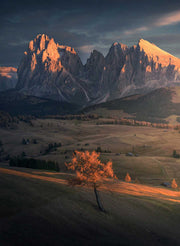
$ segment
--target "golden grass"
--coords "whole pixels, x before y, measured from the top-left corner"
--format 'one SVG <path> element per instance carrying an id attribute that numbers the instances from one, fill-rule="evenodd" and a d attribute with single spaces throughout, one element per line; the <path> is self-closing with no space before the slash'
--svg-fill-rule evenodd
<path id="1" fill-rule="evenodd" d="M 131 246 L 135 243 L 140 246 L 143 245 L 149 246 L 156 245 L 160 246 L 169 245 L 179 245 L 180 241 L 179 232 L 179 221 L 180 217 L 179 204 L 173 201 L 179 199 L 176 195 L 176 191 L 171 191 L 170 196 L 166 193 L 171 190 L 164 189 L 160 190 L 153 187 L 133 184 L 129 184 L 122 182 L 113 183 L 108 180 L 104 187 L 102 187 L 100 194 L 104 206 L 107 212 L 105 214 L 99 212 L 96 203 L 92 189 L 79 187 L 73 188 L 56 181 L 53 172 L 50 180 L 44 175 L 51 175 L 51 172 L 42 171 L 41 177 L 40 175 L 41 171 L 31 169 L 6 167 L 0 169 L 0 194 L 0 216 L 4 218 L 0 220 L 0 245 L 14 245 L 14 241 L 18 245 L 57 245 L 127 245 Z M 6 169 L 10 174 L 5 173 Z M 155 197 L 160 195 L 159 199 Z M 123 194 L 122 190 L 126 191 Z M 168 198 L 168 200 L 161 198 Z"/>
<path id="2" fill-rule="evenodd" d="M 126 194 L 134 196 L 153 197 L 151 198 L 170 201 L 180 203 L 180 192 L 175 190 L 171 190 L 163 188 L 149 186 L 140 184 L 136 184 L 119 181 L 118 181 L 113 182 L 111 181 L 104 184 L 100 187 L 100 190 L 102 190 L 114 192 L 122 194 Z M 0 173 L 18 176 L 25 178 L 37 179 L 39 180 L 51 182 L 60 184 L 65 185 L 69 184 L 68 183 L 66 179 L 50 177 L 45 176 L 46 174 L 50 174 L 54 175 L 54 173 L 48 172 L 41 172 L 41 174 L 42 175 L 38 175 L 40 171 L 36 172 L 32 172 L 35 174 L 30 173 L 25 170 L 21 171 L 14 170 L 13 168 L 9 169 L 10 168 L 0 168 Z"/>
<path id="3" fill-rule="evenodd" d="M 96 121 L 92 121 L 86 122 L 80 121 L 76 124 L 77 121 L 68 121 L 49 119 L 40 119 L 33 121 L 34 127 L 29 126 L 28 124 L 20 123 L 18 129 L 14 130 L 0 129 L 1 140 L 3 143 L 3 147 L 6 153 L 12 156 L 16 155 L 20 155 L 23 151 L 30 157 L 48 160 L 53 160 L 58 162 L 62 172 L 66 170 L 65 167 L 64 162 L 69 162 L 72 155 L 72 151 L 78 149 L 93 150 L 100 146 L 102 150 L 109 150 L 113 153 L 102 153 L 101 157 L 103 161 L 112 160 L 114 169 L 119 178 L 123 179 L 128 171 L 133 180 L 138 178 L 142 184 L 159 185 L 165 181 L 171 182 L 174 177 L 180 186 L 180 159 L 172 158 L 172 153 L 175 148 L 180 154 L 180 147 L 179 143 L 180 139 L 180 134 L 178 131 L 167 129 L 159 129 L 147 127 L 141 127 L 117 125 L 96 125 Z M 45 155 L 40 154 L 40 151 L 44 151 L 48 144 L 53 142 L 62 143 L 62 147 L 60 147 L 55 151 Z M 22 138 L 37 139 L 38 144 L 33 144 L 32 142 L 28 145 L 22 145 Z M 139 155 L 138 157 L 129 157 L 124 154 L 127 152 L 131 152 L 133 151 Z M 69 151 L 65 154 L 63 154 L 65 150 Z M 121 153 L 121 155 L 117 155 L 117 153 Z M 58 174 L 52 174 L 55 175 L 58 177 Z"/>

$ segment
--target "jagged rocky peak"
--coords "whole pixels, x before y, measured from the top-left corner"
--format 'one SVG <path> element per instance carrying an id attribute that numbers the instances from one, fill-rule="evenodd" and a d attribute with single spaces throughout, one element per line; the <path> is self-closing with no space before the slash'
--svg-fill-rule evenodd
<path id="1" fill-rule="evenodd" d="M 23 73 L 24 75 L 24 71 L 28 70 L 27 72 L 29 73 L 33 73 L 36 69 L 47 70 L 53 72 L 59 71 L 63 68 L 62 67 L 60 60 L 60 55 L 58 51 L 58 46 L 55 42 L 53 38 L 49 38 L 46 34 L 38 34 L 35 39 L 30 41 L 28 47 L 27 51 L 24 52 L 24 57 L 21 62 L 19 67 L 18 70 L 19 78 Z"/>
<path id="2" fill-rule="evenodd" d="M 29 44 L 29 50 L 33 52 L 33 51 L 37 51 L 35 52 L 40 53 L 42 51 L 47 49 L 49 51 L 57 50 L 58 48 L 58 51 L 64 51 L 69 52 L 73 54 L 76 54 L 76 50 L 75 52 L 74 48 L 56 43 L 53 38 L 51 38 L 45 34 L 38 34 L 36 38 L 35 39 L 30 41 Z"/>
<path id="3" fill-rule="evenodd" d="M 38 34 L 35 39 L 30 41 L 29 44 L 29 50 L 33 52 L 34 51 L 40 52 L 41 51 L 47 48 L 47 44 L 49 43 L 50 39 L 47 35 L 43 34 Z"/>
<path id="4" fill-rule="evenodd" d="M 28 48 L 22 60 L 18 69 L 18 82 L 16 88 L 25 93 L 31 95 L 40 96 L 61 101 L 66 101 L 85 105 L 110 99 L 124 96 L 142 91 L 143 93 L 156 88 L 166 86 L 180 81 L 180 59 L 175 57 L 159 48 L 155 45 L 143 39 L 139 40 L 138 44 L 128 48 L 127 45 L 117 42 L 112 44 L 106 57 L 96 50 L 93 50 L 87 62 L 84 66 L 75 50 L 71 47 L 58 44 L 51 38 L 44 34 L 39 34 L 34 40 L 30 41 Z"/>
<path id="5" fill-rule="evenodd" d="M 57 44 L 53 39 L 44 34 L 39 34 L 35 39 L 30 41 L 27 51 L 25 51 L 23 59 L 22 59 L 18 68 L 18 82 L 16 88 L 25 94 L 49 98 L 56 100 L 77 103 L 80 101 L 83 103 L 89 100 L 88 96 L 85 90 L 81 86 L 79 82 L 80 76 L 83 72 L 83 66 L 81 61 L 78 55 L 72 47 Z"/>
<path id="6" fill-rule="evenodd" d="M 154 44 L 149 42 L 149 41 L 142 39 L 140 39 L 137 46 L 140 50 L 141 52 L 143 51 L 147 56 L 150 62 L 152 60 L 157 63 L 161 64 L 162 67 L 166 67 L 169 65 L 174 65 L 176 69 L 179 69 L 180 67 L 180 59 L 161 49 L 157 46 Z"/>
<path id="7" fill-rule="evenodd" d="M 95 57 L 93 58 L 104 57 L 102 53 L 96 50 L 93 50 L 91 53 L 90 58 Z"/>
<path id="8" fill-rule="evenodd" d="M 85 67 L 100 65 L 102 65 L 98 63 L 104 63 L 104 58 L 103 54 L 96 50 L 93 50 L 90 55 L 90 56 L 87 60 L 87 64 L 86 62 Z"/>
<path id="9" fill-rule="evenodd" d="M 116 42 L 114 43 L 113 43 L 106 57 L 105 56 L 106 66 L 106 71 L 108 71 L 108 67 L 111 71 L 117 70 L 115 72 L 117 77 L 117 75 L 121 70 L 124 64 L 126 57 L 126 55 L 128 51 L 128 46 L 124 44 Z M 110 78 L 113 79 L 115 78 Z"/>
<path id="10" fill-rule="evenodd" d="M 112 45 L 112 47 L 117 48 L 119 48 L 123 50 L 127 50 L 128 46 L 124 44 L 116 42 L 115 41 Z"/>
<path id="11" fill-rule="evenodd" d="M 140 51 L 144 51 L 146 54 L 151 56 L 159 54 L 162 55 L 170 55 L 169 53 L 159 48 L 159 47 L 152 43 L 146 40 L 142 39 L 141 38 L 138 42 L 138 45 L 136 45 L 140 47 Z"/>
<path id="12" fill-rule="evenodd" d="M 105 59 L 102 53 L 98 52 L 97 50 L 93 50 L 93 52 L 91 52 L 90 58 L 88 58 L 87 62 L 84 67 L 86 78 L 90 80 L 98 82 L 100 79 L 102 72 L 104 68 L 105 63 Z"/>
<path id="13" fill-rule="evenodd" d="M 58 43 L 58 48 L 61 50 L 63 50 L 67 52 L 71 52 L 69 53 L 74 54 L 76 55 L 77 54 L 74 48 L 70 47 L 71 46 L 59 45 Z"/>
<path id="14" fill-rule="evenodd" d="M 34 70 L 37 63 L 37 58 L 38 56 L 40 60 L 41 58 L 42 63 L 45 63 L 46 67 L 45 65 L 46 69 L 47 67 L 51 70 L 51 68 L 53 72 L 55 68 L 51 67 L 53 66 L 48 67 L 49 64 L 54 61 L 54 62 L 58 61 L 58 63 L 59 69 L 56 65 L 56 69 L 60 70 L 62 67 L 62 65 L 60 61 L 62 57 L 65 53 L 69 53 L 69 55 L 74 54 L 72 55 L 77 55 L 77 54 L 74 49 L 74 48 L 68 46 L 60 45 L 54 41 L 54 39 L 49 37 L 45 34 L 38 34 L 36 38 L 35 39 L 30 41 L 29 44 L 28 51 L 24 54 L 27 55 L 32 56 L 32 70 Z"/>
<path id="15" fill-rule="evenodd" d="M 53 38 L 51 38 L 45 34 L 38 34 L 36 38 L 35 39 L 30 41 L 29 44 L 27 51 L 24 52 L 24 57 L 22 60 L 18 70 L 19 77 L 21 77 L 22 73 L 28 68 L 28 72 L 32 73 L 36 70 L 46 71 L 53 72 L 58 72 L 65 68 L 66 70 L 75 74 L 78 74 L 83 68 L 83 66 L 78 55 L 75 51 L 74 48 L 56 43 Z"/>
<path id="16" fill-rule="evenodd" d="M 125 56 L 128 49 L 128 46 L 124 44 L 116 42 L 114 43 L 113 43 L 109 50 L 108 55 L 107 53 L 106 60 L 107 62 L 111 62 L 112 60 L 116 61 L 115 60 L 119 59 L 124 58 L 124 56 Z"/>

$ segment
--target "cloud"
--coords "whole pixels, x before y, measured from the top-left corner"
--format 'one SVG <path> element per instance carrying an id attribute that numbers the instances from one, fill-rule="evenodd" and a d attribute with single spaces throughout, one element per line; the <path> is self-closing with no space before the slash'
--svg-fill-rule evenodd
<path id="1" fill-rule="evenodd" d="M 178 23 L 180 23 L 180 10 L 176 11 L 174 11 L 166 14 L 160 17 L 155 18 L 155 20 L 148 23 L 147 24 L 146 26 L 142 26 L 132 29 L 131 29 L 124 31 L 124 34 L 127 35 L 132 35 L 147 31 L 151 30 L 151 29 L 165 26 L 174 25 Z"/>
<path id="2" fill-rule="evenodd" d="M 155 26 L 161 27 L 162 26 L 166 26 L 176 24 L 180 22 L 180 10 L 177 11 L 173 12 L 172 12 L 160 18 L 155 22 Z"/>
<path id="3" fill-rule="evenodd" d="M 22 41 L 14 42 L 9 42 L 8 45 L 13 46 L 22 46 L 23 44 L 23 46 L 28 44 L 29 42 L 29 40 L 20 40 Z"/>
<path id="4" fill-rule="evenodd" d="M 165 34 L 149 35 L 148 34 L 144 37 L 153 43 L 157 44 L 158 45 L 165 46 L 163 47 L 168 46 L 166 47 L 174 45 L 175 46 L 179 46 L 180 34 L 180 33 L 167 33 Z"/>
<path id="5" fill-rule="evenodd" d="M 126 35 L 131 35 L 142 32 L 150 30 L 149 29 L 149 27 L 145 26 L 141 26 L 143 27 L 140 27 L 133 29 L 128 30 L 123 33 Z"/>
<path id="6" fill-rule="evenodd" d="M 89 53 L 94 49 L 94 45 L 85 45 L 83 46 L 77 47 L 78 50 L 85 53 Z"/>
<path id="7" fill-rule="evenodd" d="M 17 66 L 24 52 L 27 48 L 27 42 L 35 38 L 38 33 L 45 33 L 55 39 L 58 43 L 74 47 L 79 54 L 82 60 L 85 61 L 93 49 L 95 49 L 106 55 L 112 43 L 116 41 L 124 43 L 131 47 L 139 38 L 145 38 L 149 36 L 158 36 L 156 43 L 160 46 L 164 44 L 165 50 L 168 45 L 160 35 L 167 34 L 180 33 L 177 26 L 169 26 L 169 28 L 161 28 L 165 25 L 172 25 L 179 22 L 180 8 L 180 0 L 153 0 L 149 1 L 135 0 L 75 0 L 60 0 L 52 0 L 50 4 L 47 0 L 28 0 L 23 2 L 19 0 L 3 0 L 0 6 L 0 50 L 1 54 L 0 59 L 0 64 L 13 65 Z M 171 46 L 171 37 L 168 38 L 169 46 Z M 173 46 L 178 48 L 178 45 Z"/>

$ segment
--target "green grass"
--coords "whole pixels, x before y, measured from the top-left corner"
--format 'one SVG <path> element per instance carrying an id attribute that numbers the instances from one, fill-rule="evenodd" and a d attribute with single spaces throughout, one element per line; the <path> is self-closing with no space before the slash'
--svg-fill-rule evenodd
<path id="1" fill-rule="evenodd" d="M 22 211 L 25 209 L 29 208 L 33 208 L 41 205 L 50 201 L 50 200 L 69 192 L 71 195 L 72 191 L 71 190 L 66 188 L 66 192 L 64 187 L 57 187 L 57 185 L 46 183 L 48 182 L 39 182 L 38 180 L 30 179 L 24 179 L 20 177 L 16 176 L 17 177 L 11 177 L 11 175 L 0 174 L 0 217 L 7 217 Z"/>
<path id="2" fill-rule="evenodd" d="M 179 206 L 172 203 L 145 197 L 136 197 L 128 195 L 124 195 L 106 191 L 100 193 L 105 208 L 107 212 L 105 214 L 98 211 L 93 191 L 85 188 L 74 188 L 45 181 L 41 181 L 3 174 L 0 177 L 1 182 L 0 187 L 1 200 L 0 205 L 1 216 L 0 223 L 0 241 L 1 245 L 47 245 L 129 245 L 176 245 L 180 242 L 178 225 L 180 217 Z"/>
<path id="3" fill-rule="evenodd" d="M 174 149 L 180 154 L 180 149 L 179 145 L 180 135 L 178 131 L 169 129 L 165 130 L 148 127 L 141 127 L 117 125 L 96 125 L 94 120 L 87 122 L 81 122 L 77 125 L 74 125 L 74 121 L 69 121 L 49 119 L 42 120 L 35 120 L 33 123 L 34 127 L 28 125 L 23 123 L 19 125 L 18 129 L 14 130 L 0 129 L 1 140 L 3 143 L 4 155 L 10 154 L 12 156 L 20 155 L 23 151 L 27 154 L 27 158 L 30 157 L 39 159 L 57 161 L 59 164 L 61 171 L 67 171 L 64 163 L 70 161 L 74 150 L 83 148 L 85 150 L 93 150 L 100 146 L 102 150 L 109 150 L 113 153 L 102 153 L 101 158 L 105 161 L 112 160 L 115 171 L 120 178 L 123 178 L 128 171 L 132 177 L 140 179 L 143 183 L 159 185 L 162 180 L 170 180 L 173 178 L 177 178 L 178 183 L 180 180 L 180 160 L 171 157 Z M 46 155 L 41 154 L 40 152 L 46 149 L 49 143 L 61 142 L 63 147 L 58 147 L 56 151 L 53 151 Z M 133 151 L 139 155 L 138 157 L 131 157 L 125 156 L 126 153 Z M 23 145 L 21 142 L 23 138 L 30 138 L 30 145 Z M 38 144 L 32 144 L 31 139 L 37 139 Z M 119 157 L 117 153 L 122 153 Z"/>
<path id="4" fill-rule="evenodd" d="M 85 188 L 74 188 L 54 183 L 4 174 L 0 174 L 0 245 L 33 245 L 54 245 L 153 245 L 180 245 L 179 231 L 180 205 L 172 202 L 148 197 L 137 197 L 108 191 L 100 193 L 107 213 L 103 214 L 98 211 L 93 191 Z M 62 172 L 58 174 L 37 170 L 13 168 L 34 174 L 34 172 L 41 176 L 59 178 L 67 178 L 64 162 L 70 160 L 73 150 L 82 148 L 89 150 L 96 149 L 99 145 L 102 149 L 111 150 L 112 153 L 102 153 L 100 158 L 104 161 L 112 160 L 115 173 L 122 181 L 128 171 L 133 180 L 137 177 L 140 183 L 158 187 L 165 181 L 171 182 L 172 178 L 176 178 L 178 185 L 180 185 L 180 159 L 171 158 L 174 149 L 180 152 L 179 142 L 180 136 L 179 131 L 152 128 L 115 125 L 96 125 L 96 121 L 81 122 L 52 119 L 33 120 L 34 127 L 21 123 L 16 130 L 6 129 L 0 129 L 1 140 L 6 154 L 17 155 L 25 151 L 28 157 L 58 161 Z M 48 143 L 61 142 L 63 146 L 47 155 L 41 155 L 40 150 L 46 149 Z M 22 138 L 37 139 L 38 144 L 21 145 Z M 140 155 L 136 157 L 129 157 L 124 154 L 133 150 Z M 121 156 L 116 154 L 121 152 Z M 67 150 L 66 154 L 62 153 Z M 68 158 L 64 159 L 67 154 Z"/>

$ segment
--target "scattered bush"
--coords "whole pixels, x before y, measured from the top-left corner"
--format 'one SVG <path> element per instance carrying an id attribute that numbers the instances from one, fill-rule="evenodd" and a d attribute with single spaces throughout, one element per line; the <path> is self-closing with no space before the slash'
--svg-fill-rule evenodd
<path id="1" fill-rule="evenodd" d="M 173 150 L 173 157 L 176 158 L 180 158 L 180 154 L 177 153 L 176 150 Z"/>
<path id="2" fill-rule="evenodd" d="M 128 172 L 125 177 L 125 182 L 131 182 L 131 178 Z"/>
<path id="3" fill-rule="evenodd" d="M 38 143 L 36 139 L 33 139 L 32 143 L 33 141 L 33 144 L 37 144 Z"/>
<path id="4" fill-rule="evenodd" d="M 27 154 L 23 151 L 21 154 L 21 158 L 24 158 L 26 155 Z"/>
<path id="5" fill-rule="evenodd" d="M 47 148 L 46 148 L 44 153 L 45 155 L 53 151 L 56 151 L 58 147 L 61 147 L 63 145 L 60 143 L 50 143 Z"/>
<path id="6" fill-rule="evenodd" d="M 136 178 L 134 182 L 134 183 L 139 184 L 140 184 L 140 182 L 138 178 Z"/>
<path id="7" fill-rule="evenodd" d="M 100 146 L 99 145 L 95 151 L 98 153 L 111 153 L 111 151 L 109 150 L 102 150 Z"/>
<path id="8" fill-rule="evenodd" d="M 172 188 L 175 189 L 178 187 L 178 186 L 175 179 L 173 179 L 171 185 Z"/>
<path id="9" fill-rule="evenodd" d="M 30 143 L 29 139 L 27 139 L 23 138 L 22 141 L 23 146 L 24 145 L 28 145 Z"/>
<path id="10" fill-rule="evenodd" d="M 0 111 L 0 127 L 5 128 L 12 128 L 16 126 L 19 121 L 16 117 L 12 117 L 9 113 L 2 111 Z"/>
<path id="11" fill-rule="evenodd" d="M 98 146 L 96 150 L 97 153 L 101 153 L 102 151 L 102 150 L 100 146 Z"/>

